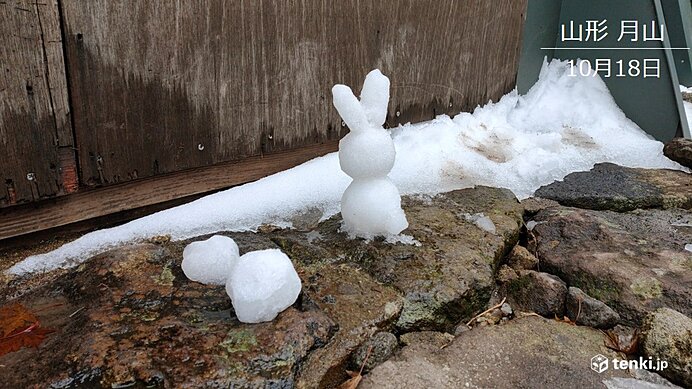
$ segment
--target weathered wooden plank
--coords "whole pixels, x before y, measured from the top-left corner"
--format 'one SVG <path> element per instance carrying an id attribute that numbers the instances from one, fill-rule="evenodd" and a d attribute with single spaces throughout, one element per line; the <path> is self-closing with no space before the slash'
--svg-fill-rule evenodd
<path id="1" fill-rule="evenodd" d="M 60 194 L 66 194 L 74 192 L 78 189 L 78 184 L 75 147 L 71 117 L 63 48 L 60 13 L 58 0 L 42 0 L 41 2 L 35 1 L 40 29 L 42 36 L 42 46 L 44 54 L 47 84 L 56 128 L 56 141 L 58 149 L 58 172 L 60 176 Z"/>
<path id="2" fill-rule="evenodd" d="M 55 1 L 42 2 L 19 0 L 0 2 L 0 101 L 0 143 L 3 147 L 0 163 L 0 207 L 22 202 L 33 201 L 67 192 L 77 184 L 74 166 L 75 158 L 72 149 L 72 128 L 70 122 L 57 5 Z M 69 173 L 70 166 L 72 172 L 67 191 L 63 185 L 63 173 Z M 68 147 L 68 152 L 60 151 L 59 146 Z"/>
<path id="3" fill-rule="evenodd" d="M 60 25 L 59 6 L 57 0 L 42 0 L 41 2 L 35 1 L 35 5 L 37 12 L 37 18 L 42 36 L 42 48 L 44 52 L 46 78 L 56 123 L 57 143 L 59 147 L 67 147 L 73 150 L 74 146 L 66 78 L 65 63 L 63 56 L 63 49 L 61 29 Z"/>
<path id="4" fill-rule="evenodd" d="M 112 186 L 83 191 L 37 203 L 0 209 L 0 240 L 66 225 L 101 216 L 144 207 L 188 196 L 200 194 L 252 181 L 299 164 L 337 149 L 337 142 L 325 142 L 286 152 L 280 152 L 261 157 L 250 157 L 238 162 L 231 162 L 162 175 Z"/>
<path id="5" fill-rule="evenodd" d="M 75 129 L 79 143 L 79 159 L 83 184 L 97 186 L 275 152 L 340 138 L 346 131 L 331 104 L 330 88 L 336 82 L 358 85 L 366 72 L 377 66 L 392 79 L 392 101 L 388 124 L 433 118 L 436 114 L 458 112 L 499 97 L 514 87 L 526 0 L 404 0 L 393 2 L 370 0 L 142 1 L 62 0 Z"/>

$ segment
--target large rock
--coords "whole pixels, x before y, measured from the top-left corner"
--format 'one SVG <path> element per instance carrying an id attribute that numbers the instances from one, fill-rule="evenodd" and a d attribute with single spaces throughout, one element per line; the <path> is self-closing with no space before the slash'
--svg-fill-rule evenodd
<path id="1" fill-rule="evenodd" d="M 296 386 L 301 388 L 334 387 L 348 379 L 347 370 L 351 369 L 349 362 L 350 357 L 362 343 L 371 338 L 377 331 L 390 328 L 402 309 L 403 297 L 392 288 L 381 284 L 352 264 L 332 264 L 305 271 L 304 293 L 310 300 L 330 317 L 338 326 L 338 330 L 327 344 L 311 353 L 302 365 L 297 378 Z"/>
<path id="2" fill-rule="evenodd" d="M 595 299 L 576 287 L 570 287 L 568 293 L 565 305 L 566 311 L 566 315 L 577 324 L 589 326 L 596 328 L 606 329 L 614 327 L 620 320 L 620 315 L 600 300 Z"/>
<path id="3" fill-rule="evenodd" d="M 517 242 L 522 222 L 522 207 L 510 191 L 481 187 L 428 198 L 404 199 L 403 203 L 411 227 L 405 232 L 420 244 L 351 240 L 340 231 L 340 217 L 332 217 L 311 231 L 285 230 L 266 225 L 259 233 L 225 233 L 237 241 L 241 252 L 279 247 L 292 259 L 304 287 L 297 302 L 271 322 L 251 325 L 237 321 L 223 286 L 207 286 L 187 280 L 179 267 L 185 242 L 168 242 L 122 247 L 92 259 L 76 268 L 29 279 L 19 279 L 0 287 L 0 294 L 37 311 L 43 326 L 57 330 L 57 334 L 49 334 L 38 349 L 25 349 L 0 356 L 0 382 L 9 387 L 94 386 L 235 387 L 332 387 L 347 379 L 346 369 L 353 353 L 376 332 L 397 330 L 401 333 L 426 329 L 450 329 L 485 308 L 494 284 L 493 274 L 501 259 Z M 466 214 L 484 213 L 495 224 L 495 233 L 487 232 L 466 219 Z M 301 230 L 310 229 L 317 216 L 303 215 Z"/>
<path id="4" fill-rule="evenodd" d="M 557 277 L 546 273 L 529 270 L 520 272 L 519 277 L 508 282 L 500 288 L 500 296 L 506 296 L 509 303 L 514 309 L 527 312 L 534 312 L 540 315 L 548 317 L 562 317 L 565 307 L 565 301 L 567 293 L 567 287 L 565 283 Z"/>
<path id="5" fill-rule="evenodd" d="M 396 324 L 399 331 L 434 330 L 451 331 L 460 320 L 469 318 L 485 308 L 494 285 L 493 275 L 502 258 L 517 243 L 522 223 L 522 207 L 512 193 L 505 189 L 479 187 L 472 189 L 459 190 L 430 198 L 405 199 L 404 206 L 410 226 L 404 233 L 413 237 L 419 244 L 393 244 L 381 241 L 348 240 L 340 230 L 340 219 L 333 218 L 321 224 L 317 230 L 322 238 L 312 242 L 346 261 L 356 263 L 377 280 L 398 289 L 405 297 L 403 309 Z M 495 227 L 495 233 L 490 233 L 467 220 L 465 215 L 482 213 L 491 219 Z"/>
<path id="6" fill-rule="evenodd" d="M 312 349 L 326 343 L 336 329 L 331 319 L 321 311 L 299 303 L 283 312 L 272 322 L 253 325 L 240 323 L 233 314 L 230 301 L 221 286 L 207 286 L 187 280 L 180 269 L 181 246 L 173 247 L 175 254 L 157 245 L 143 244 L 123 248 L 104 254 L 61 276 L 49 284 L 38 288 L 21 297 L 18 302 L 36 312 L 42 326 L 56 330 L 36 349 L 23 349 L 0 357 L 0 381 L 6 387 L 71 387 L 80 385 L 86 387 L 123 387 L 132 385 L 178 387 L 238 387 L 293 386 L 294 372 Z M 241 236 L 235 236 L 241 248 L 246 247 Z M 266 241 L 261 244 L 271 246 L 271 242 Z"/>
<path id="7" fill-rule="evenodd" d="M 429 346 L 433 348 L 440 349 L 445 347 L 454 340 L 454 336 L 448 333 L 432 331 L 422 331 L 418 332 L 410 332 L 400 336 L 400 342 L 405 346 L 416 344 L 420 344 L 424 346 Z"/>
<path id="8" fill-rule="evenodd" d="M 661 308 L 647 316 L 642 327 L 642 350 L 645 355 L 657 360 L 668 361 L 668 367 L 659 373 L 674 382 L 685 387 L 692 387 L 692 319 L 674 310 L 667 308 Z"/>
<path id="9" fill-rule="evenodd" d="M 591 358 L 599 354 L 611 359 L 618 356 L 604 346 L 604 336 L 600 331 L 532 316 L 514 320 L 502 326 L 489 326 L 465 332 L 444 348 L 415 343 L 403 348 L 400 354 L 380 365 L 364 378 L 360 388 L 543 388 L 603 387 L 602 381 L 614 377 L 628 377 L 626 371 L 609 369 L 600 374 L 590 369 Z"/>
<path id="10" fill-rule="evenodd" d="M 533 230 L 542 270 L 558 276 L 570 286 L 578 287 L 591 296 L 605 303 L 619 313 L 623 323 L 636 326 L 647 313 L 663 306 L 675 309 L 689 316 L 692 312 L 692 253 L 685 250 L 685 245 L 692 242 L 692 213 L 682 210 L 642 210 L 631 213 L 604 212 L 561 207 L 543 210 L 536 215 L 535 219 L 538 223 Z"/>
<path id="11" fill-rule="evenodd" d="M 368 372 L 391 357 L 398 347 L 398 340 L 395 335 L 389 332 L 379 332 L 361 345 L 353 356 L 351 367 L 352 371 L 357 371 L 362 368 L 364 372 Z"/>
<path id="12" fill-rule="evenodd" d="M 536 269 L 540 261 L 524 247 L 517 244 L 512 250 L 507 257 L 507 265 L 513 269 L 517 271 L 522 270 L 531 270 Z"/>
<path id="13" fill-rule="evenodd" d="M 684 166 L 688 167 L 688 168 L 692 167 L 692 140 L 684 138 L 674 138 L 665 145 L 663 151 L 665 156 L 672 160 L 677 162 Z"/>
<path id="14" fill-rule="evenodd" d="M 596 164 L 589 172 L 578 172 L 567 175 L 563 181 L 558 181 L 540 188 L 535 192 L 535 196 L 556 201 L 563 205 L 596 210 L 610 210 L 621 212 L 637 209 L 660 208 L 681 208 L 688 209 L 692 208 L 692 175 L 681 171 L 661 169 L 643 169 L 622 167 L 611 163 Z"/>

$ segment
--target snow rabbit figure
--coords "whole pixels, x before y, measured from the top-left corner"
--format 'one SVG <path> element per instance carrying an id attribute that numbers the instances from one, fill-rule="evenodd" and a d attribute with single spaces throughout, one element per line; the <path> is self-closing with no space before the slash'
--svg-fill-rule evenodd
<path id="1" fill-rule="evenodd" d="M 332 89 L 334 105 L 350 131 L 339 143 L 339 160 L 341 169 L 353 179 L 341 198 L 341 211 L 344 223 L 343 228 L 349 234 L 365 238 L 372 238 L 379 235 L 397 235 L 409 226 L 401 206 L 401 199 L 397 188 L 387 176 L 394 164 L 396 155 L 394 143 L 388 131 L 382 127 L 386 119 L 390 84 L 389 79 L 376 68 L 366 76 L 359 101 L 348 86 L 337 84 Z"/>

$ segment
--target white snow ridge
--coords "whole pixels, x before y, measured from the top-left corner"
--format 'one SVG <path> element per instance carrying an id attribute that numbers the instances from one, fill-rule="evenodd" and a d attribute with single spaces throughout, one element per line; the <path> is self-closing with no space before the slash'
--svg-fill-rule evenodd
<path id="1" fill-rule="evenodd" d="M 588 170 L 597 162 L 611 162 L 630 167 L 683 169 L 662 155 L 663 145 L 646 134 L 619 109 L 599 76 L 569 76 L 570 63 L 555 60 L 544 64 L 539 80 L 526 95 L 521 96 L 514 90 L 497 102 L 476 108 L 473 113 L 462 113 L 453 118 L 443 115 L 429 122 L 403 125 L 392 130 L 396 154 L 396 160 L 389 176 L 401 194 L 433 194 L 476 185 L 485 185 L 508 188 L 520 198 L 527 198 L 539 187 L 560 179 L 571 172 Z M 265 223 L 288 227 L 293 215 L 310 207 L 319 208 L 326 219 L 339 211 L 341 197 L 351 180 L 340 168 L 337 154 L 333 153 L 263 179 L 207 196 L 191 203 L 159 212 L 117 227 L 93 232 L 48 253 L 29 257 L 7 270 L 17 275 L 76 265 L 93 255 L 125 243 L 140 241 L 152 236 L 169 234 L 176 240 L 223 231 L 250 231 Z M 364 92 L 359 105 L 375 123 L 380 123 L 382 99 Z M 373 95 L 385 88 L 373 87 Z"/>

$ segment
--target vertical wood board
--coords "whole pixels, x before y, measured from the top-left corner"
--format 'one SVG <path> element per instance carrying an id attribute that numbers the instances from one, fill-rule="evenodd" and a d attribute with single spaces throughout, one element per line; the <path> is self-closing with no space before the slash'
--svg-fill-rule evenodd
<path id="1" fill-rule="evenodd" d="M 0 2 L 0 104 L 0 148 L 2 154 L 0 164 L 0 207 L 25 202 L 34 201 L 74 191 L 77 183 L 74 148 L 65 74 L 58 7 L 56 0 L 40 2 L 20 0 Z"/>
<path id="2" fill-rule="evenodd" d="M 243 0 L 157 1 L 62 0 L 74 117 L 83 185 L 104 185 L 281 151 L 337 139 L 347 133 L 331 103 L 331 86 L 336 83 L 352 85 L 358 94 L 365 73 L 377 67 L 392 79 L 392 94 L 388 125 L 434 118 L 439 113 L 453 114 L 499 98 L 515 86 L 526 0 L 402 1 L 346 0 L 316 1 Z"/>

